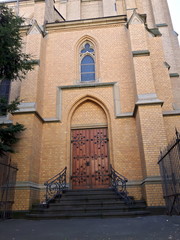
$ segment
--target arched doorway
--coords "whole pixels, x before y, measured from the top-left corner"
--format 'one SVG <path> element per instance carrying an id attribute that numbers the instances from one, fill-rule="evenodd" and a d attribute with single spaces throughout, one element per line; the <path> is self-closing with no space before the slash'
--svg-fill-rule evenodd
<path id="1" fill-rule="evenodd" d="M 86 100 L 85 102 L 81 103 L 75 111 L 72 117 L 71 126 L 71 134 L 72 172 L 72 188 L 75 189 L 106 188 L 109 186 L 109 169 L 108 136 L 107 120 L 106 115 L 103 109 L 96 103 L 90 100 Z"/>

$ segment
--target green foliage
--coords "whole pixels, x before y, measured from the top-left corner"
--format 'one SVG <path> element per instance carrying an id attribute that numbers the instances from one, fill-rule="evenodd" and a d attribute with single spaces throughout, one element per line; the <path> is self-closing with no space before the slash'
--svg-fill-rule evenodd
<path id="1" fill-rule="evenodd" d="M 31 60 L 31 56 L 22 52 L 22 48 L 23 44 L 22 38 L 20 34 L 20 29 L 23 23 L 24 23 L 24 19 L 18 16 L 15 16 L 11 9 L 8 8 L 2 4 L 0 4 L 0 59 L 0 81 L 4 79 L 15 80 L 20 79 L 18 80 L 22 80 L 27 72 L 33 69 L 33 65 Z"/>
<path id="2" fill-rule="evenodd" d="M 23 22 L 24 24 L 24 19 L 18 16 L 14 15 L 11 9 L 5 6 L 4 4 L 0 3 L 0 85 L 2 80 L 7 79 L 11 81 L 16 80 L 22 80 L 25 76 L 27 72 L 33 69 L 33 62 L 30 55 L 23 53 L 22 49 L 23 47 L 23 41 L 20 32 Z M 0 124 L 0 155 L 2 155 L 6 152 L 14 152 L 12 145 L 16 143 L 19 139 L 18 134 L 25 130 L 24 125 L 17 123 L 15 124 Z M 6 115 L 8 113 L 12 113 L 18 109 L 18 104 L 21 102 L 18 98 L 10 103 L 4 98 L 0 98 L 0 116 Z"/>
<path id="3" fill-rule="evenodd" d="M 17 136 L 18 134 L 19 133 L 25 130 L 24 126 L 22 124 L 16 123 L 17 124 L 12 124 L 8 126 L 1 126 L 0 129 L 0 155 L 3 155 L 5 151 L 6 152 L 10 152 L 13 153 L 14 151 L 12 147 L 12 145 L 16 143 L 19 139 Z"/>
<path id="4" fill-rule="evenodd" d="M 18 135 L 21 132 L 25 130 L 25 129 L 24 125 L 17 123 L 15 124 L 5 125 L 7 124 L 0 125 L 0 156 L 2 156 L 5 152 L 9 152 L 13 153 L 14 151 L 12 147 L 12 145 L 16 143 L 19 140 Z M 20 102 L 19 98 L 17 98 L 9 104 L 8 104 L 6 100 L 0 99 L 0 113 L 1 111 L 4 113 L 12 113 L 16 110 L 18 110 L 18 105 Z"/>
<path id="5" fill-rule="evenodd" d="M 18 105 L 19 105 L 21 101 L 20 102 L 19 97 L 17 98 L 13 101 L 10 103 L 8 103 L 7 99 L 3 98 L 0 98 L 0 116 L 6 115 L 8 113 L 6 112 L 11 113 L 12 113 L 17 110 L 18 110 Z"/>
<path id="6" fill-rule="evenodd" d="M 24 125 L 17 123 L 16 124 L 4 125 L 6 124 L 0 125 L 0 156 L 4 154 L 5 152 L 9 152 L 13 153 L 14 151 L 12 147 L 12 145 L 16 143 L 19 140 L 18 135 L 21 132 L 25 130 Z M 0 99 L 0 112 L 5 115 L 6 115 L 7 112 L 12 113 L 16 110 L 18 110 L 18 105 L 20 102 L 20 100 L 18 98 L 9 104 L 8 105 L 7 100 L 4 99 Z"/>

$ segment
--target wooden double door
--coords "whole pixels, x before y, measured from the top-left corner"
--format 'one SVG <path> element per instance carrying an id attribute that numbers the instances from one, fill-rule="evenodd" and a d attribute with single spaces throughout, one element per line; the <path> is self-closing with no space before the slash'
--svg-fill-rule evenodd
<path id="1" fill-rule="evenodd" d="M 102 188 L 107 188 L 109 185 L 109 166 L 108 145 L 107 128 L 98 128 L 94 129 L 90 129 L 72 130 L 72 137 L 71 141 L 72 149 L 72 177 L 71 175 L 73 189 L 79 189 Z"/>

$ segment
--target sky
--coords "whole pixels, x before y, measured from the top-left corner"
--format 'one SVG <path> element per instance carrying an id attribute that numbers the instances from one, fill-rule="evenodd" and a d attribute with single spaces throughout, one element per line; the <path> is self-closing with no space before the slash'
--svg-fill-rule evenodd
<path id="1" fill-rule="evenodd" d="M 173 24 L 174 28 L 175 31 L 180 35 L 180 0 L 168 0 L 169 7 L 170 11 Z M 180 36 L 179 37 L 179 43 L 180 41 Z"/>
<path id="2" fill-rule="evenodd" d="M 180 35 L 180 0 L 167 0 L 169 5 L 171 16 L 174 28 L 175 31 Z M 0 2 L 4 1 L 6 0 L 0 0 Z M 179 42 L 180 40 L 180 36 L 179 37 Z"/>

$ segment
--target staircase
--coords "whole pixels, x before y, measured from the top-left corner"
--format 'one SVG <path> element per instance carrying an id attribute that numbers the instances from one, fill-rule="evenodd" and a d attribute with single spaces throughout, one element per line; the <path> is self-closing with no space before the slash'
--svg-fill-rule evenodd
<path id="1" fill-rule="evenodd" d="M 45 219 L 78 218 L 101 217 L 99 218 L 108 217 L 130 217 L 143 215 L 147 215 L 150 213 L 146 209 L 146 205 L 144 201 L 139 200 L 135 201 L 130 205 L 125 204 L 125 203 L 113 190 L 109 188 L 110 189 L 74 190 L 67 190 L 62 194 L 61 198 L 55 197 L 54 201 L 50 201 L 48 205 L 42 206 L 44 205 L 33 205 L 31 212 L 27 216 L 28 218 L 33 219 Z"/>

